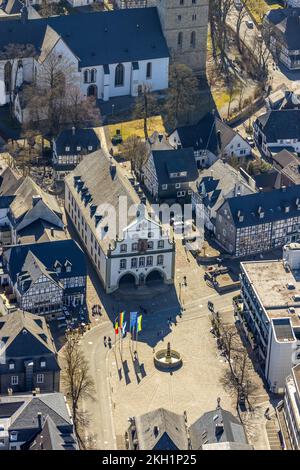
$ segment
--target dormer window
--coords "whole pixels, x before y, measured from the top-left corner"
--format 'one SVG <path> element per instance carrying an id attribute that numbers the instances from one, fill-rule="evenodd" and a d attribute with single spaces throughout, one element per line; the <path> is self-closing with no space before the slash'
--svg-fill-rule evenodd
<path id="1" fill-rule="evenodd" d="M 71 272 L 72 265 L 70 261 L 67 260 L 64 265 L 65 267 L 66 272 Z"/>
<path id="2" fill-rule="evenodd" d="M 17 441 L 18 437 L 18 432 L 16 431 L 11 431 L 10 434 L 10 441 Z"/>
<path id="3" fill-rule="evenodd" d="M 41 368 L 45 368 L 46 366 L 46 362 L 44 359 L 40 361 L 40 366 Z"/>
<path id="4" fill-rule="evenodd" d="M 265 213 L 264 214 L 264 209 L 260 206 L 259 205 L 258 211 L 259 217 L 262 218 L 264 217 Z"/>
<path id="5" fill-rule="evenodd" d="M 54 268 L 56 272 L 57 273 L 61 273 L 61 266 L 60 262 L 56 260 L 54 264 Z"/>
<path id="6" fill-rule="evenodd" d="M 290 209 L 290 206 L 285 206 L 285 213 L 289 213 Z"/>
<path id="7" fill-rule="evenodd" d="M 15 363 L 12 361 L 10 361 L 8 365 L 9 365 L 9 370 L 14 370 L 15 368 Z"/>
<path id="8" fill-rule="evenodd" d="M 88 146 L 88 150 L 91 151 L 93 150 L 93 146 Z"/>
<path id="9" fill-rule="evenodd" d="M 81 146 L 78 146 L 76 147 L 77 151 L 81 151 Z"/>
<path id="10" fill-rule="evenodd" d="M 237 214 L 237 215 L 239 222 L 243 222 L 244 218 L 244 217 L 243 213 L 239 210 Z"/>
<path id="11" fill-rule="evenodd" d="M 66 152 L 69 152 L 70 151 L 70 147 L 68 146 L 66 146 L 65 149 Z"/>

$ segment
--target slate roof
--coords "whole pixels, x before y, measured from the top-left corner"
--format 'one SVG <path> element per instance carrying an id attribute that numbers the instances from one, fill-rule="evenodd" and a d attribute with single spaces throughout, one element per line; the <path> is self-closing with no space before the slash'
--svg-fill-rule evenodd
<path id="1" fill-rule="evenodd" d="M 119 208 L 119 198 L 126 195 L 128 207 L 134 204 L 142 204 L 136 192 L 131 186 L 128 180 L 122 173 L 116 165 L 111 166 L 110 161 L 104 152 L 100 149 L 94 153 L 87 155 L 75 169 L 65 177 L 65 181 L 72 191 L 73 196 L 79 206 L 87 221 L 90 221 L 90 228 L 96 238 L 104 251 L 105 253 L 113 241 L 106 237 L 100 240 L 99 235 L 96 229 L 96 221 L 95 216 L 104 216 L 104 210 L 97 212 L 98 206 L 105 204 L 109 204 L 116 208 Z M 137 218 L 132 215 L 128 215 L 128 225 Z M 85 206 L 84 201 L 84 196 L 89 197 L 89 201 Z M 119 227 L 118 214 L 117 210 L 117 232 Z M 95 207 L 95 212 L 91 214 L 91 206 Z"/>
<path id="2" fill-rule="evenodd" d="M 18 242 L 21 244 L 38 243 L 52 241 L 62 240 L 66 239 L 66 235 L 64 230 L 54 224 L 49 222 L 42 219 L 39 219 L 22 229 L 18 230 Z M 1 203 L 1 196 L 0 198 L 0 205 Z"/>
<path id="3" fill-rule="evenodd" d="M 193 450 L 200 450 L 204 444 L 208 444 L 229 442 L 232 443 L 240 443 L 246 445 L 248 444 L 244 429 L 240 422 L 229 412 L 221 408 L 205 413 L 194 423 L 190 426 L 189 431 Z"/>
<path id="4" fill-rule="evenodd" d="M 1 172 L 0 177 L 0 195 L 12 196 L 16 193 L 15 192 L 23 182 L 24 178 L 22 177 L 17 173 L 9 167 L 7 167 Z"/>
<path id="5" fill-rule="evenodd" d="M 9 274 L 14 285 L 17 280 L 17 276 L 22 273 L 25 279 L 26 275 L 30 285 L 36 278 L 37 272 L 43 272 L 48 276 L 54 276 L 53 271 L 55 262 L 58 261 L 63 266 L 66 261 L 70 261 L 72 264 L 71 272 L 65 272 L 63 268 L 61 273 L 55 273 L 55 278 L 59 279 L 69 277 L 82 276 L 86 276 L 86 268 L 85 255 L 77 243 L 74 240 L 68 239 L 66 240 L 55 241 L 35 244 L 17 245 L 7 248 L 4 253 L 4 258 L 8 261 L 9 267 Z M 36 265 L 34 267 L 33 259 Z"/>
<path id="6" fill-rule="evenodd" d="M 196 182 L 191 186 L 196 193 L 203 194 L 203 204 L 207 207 L 216 210 L 221 206 L 229 193 L 236 187 L 236 190 L 242 186 L 250 193 L 255 192 L 246 182 L 238 171 L 235 170 L 232 166 L 227 163 L 225 163 L 221 160 L 217 160 L 209 169 L 202 170 Z"/>
<path id="7" fill-rule="evenodd" d="M 300 209 L 297 208 L 296 201 L 298 200 L 300 206 L 300 185 L 288 186 L 285 190 L 279 189 L 264 193 L 260 192 L 253 194 L 235 197 L 227 199 L 224 204 L 227 204 L 229 209 L 231 212 L 236 227 L 244 227 L 281 220 L 293 217 L 300 217 Z M 264 211 L 264 217 L 260 219 L 258 212 L 260 206 Z M 239 210 L 243 216 L 243 220 L 239 220 L 238 215 Z M 289 211 L 285 213 L 285 207 L 287 206 L 291 207 Z"/>
<path id="8" fill-rule="evenodd" d="M 194 181 L 198 176 L 198 172 L 195 160 L 193 148 L 182 148 L 184 149 L 173 150 L 153 150 L 152 153 L 154 163 L 159 184 L 171 184 Z M 174 178 L 170 178 L 170 173 L 187 172 L 187 175 Z"/>
<path id="9" fill-rule="evenodd" d="M 72 129 L 68 129 L 61 132 L 55 141 L 56 145 L 56 151 L 57 155 L 76 155 L 82 153 L 90 153 L 94 152 L 100 148 L 100 141 L 97 135 L 93 129 L 77 129 L 73 131 Z M 81 149 L 79 152 L 76 148 L 80 145 Z M 68 152 L 65 147 L 69 147 L 70 149 Z M 87 149 L 91 145 L 92 150 Z"/>
<path id="10" fill-rule="evenodd" d="M 296 109 L 286 109 L 282 110 L 271 110 L 264 114 L 258 117 L 255 122 L 262 131 L 266 138 L 268 143 L 276 142 L 280 139 L 295 139 L 300 140 L 300 110 Z"/>
<path id="11" fill-rule="evenodd" d="M 4 21 L 0 22 L 0 49 L 11 43 L 22 44 L 33 44 L 40 53 L 48 24 L 64 40 L 71 50 L 79 59 L 79 67 L 83 67 L 118 63 L 169 57 L 169 51 L 164 37 L 156 8 L 136 8 L 138 9 L 115 10 L 102 12 L 84 13 L 77 15 L 64 15 L 46 18 L 28 20 L 25 24 L 18 20 Z"/>
<path id="12" fill-rule="evenodd" d="M 160 408 L 139 416 L 135 417 L 135 422 L 140 451 L 141 450 L 184 450 L 188 449 L 188 439 L 186 425 L 184 416 L 173 413 L 163 408 Z"/>
<path id="13" fill-rule="evenodd" d="M 33 450 L 77 450 L 77 444 L 71 428 L 69 434 L 65 429 L 62 433 L 59 428 L 55 424 L 51 417 L 47 416 L 44 423 L 42 428 L 34 438 L 31 443 L 26 444 L 26 449 Z"/>
<path id="14" fill-rule="evenodd" d="M 300 184 L 300 158 L 294 154 L 286 150 L 282 150 L 281 152 L 274 156 L 273 155 L 273 160 L 275 168 L 279 169 L 282 175 L 286 176 L 288 180 L 295 184 Z"/>
<path id="15" fill-rule="evenodd" d="M 23 449 L 27 449 L 34 444 L 35 438 L 40 439 L 42 429 L 47 433 L 47 446 L 50 440 L 52 450 L 58 450 L 74 448 L 78 448 L 73 431 L 73 424 L 62 393 L 52 393 L 48 394 L 39 394 L 35 396 L 29 395 L 7 396 L 1 397 L 0 410 L 0 416 L 6 416 L 10 418 L 9 431 L 18 431 L 18 442 L 24 441 Z M 41 413 L 42 425 L 41 429 L 39 426 L 38 414 Z"/>
<path id="16" fill-rule="evenodd" d="M 20 0 L 8 0 L 4 10 L 8 15 L 16 14 L 20 13 L 24 5 Z"/>
<path id="17" fill-rule="evenodd" d="M 265 191 L 269 191 L 275 189 L 279 189 L 281 186 L 281 176 L 280 172 L 276 169 L 272 169 L 274 170 L 269 171 L 253 176 L 254 181 L 255 179 L 256 186 L 257 188 L 261 188 Z"/>
<path id="18" fill-rule="evenodd" d="M 10 210 L 15 220 L 19 219 L 32 208 L 33 204 L 32 198 L 35 196 L 41 196 L 45 204 L 55 213 L 61 215 L 62 212 L 54 196 L 51 195 L 42 190 L 31 178 L 27 176 L 22 182 L 14 193 L 15 198 L 10 206 Z"/>
<path id="19" fill-rule="evenodd" d="M 41 356 L 50 353 L 56 355 L 56 349 L 49 329 L 44 318 L 30 313 L 17 310 L 0 318 L 0 341 L 5 338 L 4 345 L 6 353 L 9 358 Z M 26 335 L 22 332 L 26 330 Z M 59 369 L 58 364 L 56 369 Z"/>
<path id="20" fill-rule="evenodd" d="M 296 50 L 300 50 L 300 23 L 299 19 L 300 15 L 300 8 L 287 8 L 285 9 L 272 9 L 267 13 L 266 18 L 269 22 L 273 24 L 282 35 L 287 46 L 290 51 Z"/>
<path id="21" fill-rule="evenodd" d="M 274 162 L 278 164 L 280 168 L 284 168 L 291 163 L 292 163 L 295 158 L 296 158 L 294 154 L 285 149 L 283 149 L 276 155 L 275 155 L 272 157 Z"/>
<path id="22" fill-rule="evenodd" d="M 208 150 L 215 155 L 217 155 L 225 149 L 225 148 L 238 133 L 219 118 L 208 112 L 196 125 L 180 127 L 176 129 L 180 138 L 181 144 L 184 148 L 188 147 L 192 147 L 196 150 Z M 219 141 L 218 134 L 221 136 Z"/>

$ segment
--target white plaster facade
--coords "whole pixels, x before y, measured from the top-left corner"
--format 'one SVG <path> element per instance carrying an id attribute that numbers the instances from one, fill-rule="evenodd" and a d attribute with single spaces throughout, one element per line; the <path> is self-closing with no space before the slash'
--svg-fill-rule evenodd
<path id="1" fill-rule="evenodd" d="M 140 90 L 145 84 L 152 91 L 158 91 L 168 88 L 169 57 L 165 57 L 149 60 L 142 60 L 135 62 L 127 62 L 120 64 L 117 63 L 105 65 L 101 64 L 82 68 L 80 66 L 80 61 L 72 52 L 65 41 L 60 36 L 49 54 L 45 59 L 45 62 L 38 61 L 33 58 L 27 58 L 22 60 L 0 61 L 0 106 L 16 100 L 17 92 L 12 99 L 14 89 L 16 93 L 23 83 L 31 83 L 35 80 L 38 80 L 39 74 L 42 73 L 43 64 L 46 64 L 52 54 L 62 57 L 65 63 L 72 72 L 72 77 L 75 86 L 77 85 L 84 96 L 95 96 L 95 98 L 107 101 L 112 97 L 127 96 L 137 96 Z M 12 67 L 10 87 L 12 91 L 10 94 L 5 74 L 5 68 L 9 62 Z M 14 108 L 16 109 L 16 117 L 22 122 L 25 118 L 19 102 Z M 122 66 L 123 72 L 121 83 L 116 84 L 116 70 L 117 66 Z"/>
<path id="2" fill-rule="evenodd" d="M 93 221 L 85 214 L 84 206 L 76 202 L 76 189 L 65 179 L 65 208 L 74 225 L 104 287 L 108 294 L 118 290 L 121 279 L 126 275 L 129 283 L 137 286 L 145 285 L 151 272 L 155 272 L 163 283 L 170 284 L 174 283 L 175 265 L 175 246 L 167 233 L 163 233 L 161 225 L 149 217 L 145 215 L 143 211 L 124 229 L 122 239 L 114 240 L 109 240 L 110 243 L 103 241 L 104 236 L 103 227 L 98 226 L 96 230 L 92 228 Z"/>

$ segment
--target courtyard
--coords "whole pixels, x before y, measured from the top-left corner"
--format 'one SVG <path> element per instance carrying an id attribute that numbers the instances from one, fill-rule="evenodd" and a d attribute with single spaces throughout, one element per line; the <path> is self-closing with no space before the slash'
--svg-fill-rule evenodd
<path id="1" fill-rule="evenodd" d="M 214 409 L 217 404 L 217 398 L 221 397 L 221 406 L 236 415 L 233 397 L 225 391 L 221 383 L 221 379 L 227 365 L 217 348 L 215 339 L 210 331 L 211 326 L 207 303 L 210 299 L 227 323 L 234 323 L 232 300 L 238 291 L 220 295 L 207 286 L 203 278 L 204 268 L 198 265 L 190 253 L 186 254 L 182 246 L 178 242 L 177 255 L 176 281 L 177 303 L 172 289 L 167 290 L 163 295 L 143 300 L 143 308 L 147 309 L 147 314 L 143 314 L 143 329 L 139 334 L 137 343 L 131 341 L 130 332 L 121 342 L 119 336 L 114 336 L 112 321 L 106 321 L 104 316 L 99 324 L 84 336 L 83 342 L 97 389 L 97 399 L 84 405 L 90 411 L 93 428 L 99 430 L 99 434 L 95 437 L 95 446 L 108 449 L 114 444 L 116 449 L 125 449 L 124 435 L 128 426 L 128 418 L 161 407 L 180 413 L 186 411 L 189 425 L 206 411 Z M 263 413 L 270 404 L 268 395 L 258 374 L 253 369 L 253 378 L 258 384 L 256 396 L 251 398 L 255 408 L 253 413 L 246 413 L 244 417 L 249 440 L 257 449 L 268 448 L 268 442 Z M 168 342 L 182 355 L 183 365 L 179 370 L 171 372 L 161 372 L 154 367 L 153 352 L 166 347 Z M 126 309 L 126 321 L 129 322 L 129 311 L 139 310 L 138 300 L 115 300 L 109 306 L 115 311 Z M 113 347 L 108 349 L 104 348 L 103 340 L 108 334 L 112 337 Z M 113 444 L 110 438 L 111 430 L 116 437 Z M 187 275 L 187 287 L 183 282 L 183 275 Z M 180 314 L 180 302 L 183 308 Z"/>

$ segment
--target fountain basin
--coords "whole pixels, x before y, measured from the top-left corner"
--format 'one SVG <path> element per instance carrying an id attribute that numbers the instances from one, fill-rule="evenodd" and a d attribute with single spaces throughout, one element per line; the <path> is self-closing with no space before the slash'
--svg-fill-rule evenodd
<path id="1" fill-rule="evenodd" d="M 154 354 L 154 363 L 155 365 L 158 369 L 167 371 L 171 370 L 175 370 L 181 367 L 182 365 L 182 358 L 180 354 L 176 351 L 170 348 L 169 343 L 167 349 L 163 349 L 158 351 Z"/>

